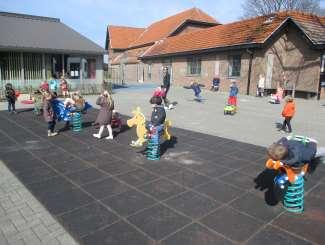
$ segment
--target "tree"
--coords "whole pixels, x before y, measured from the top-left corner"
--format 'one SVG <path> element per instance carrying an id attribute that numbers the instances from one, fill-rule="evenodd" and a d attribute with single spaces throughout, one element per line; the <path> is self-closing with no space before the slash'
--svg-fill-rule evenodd
<path id="1" fill-rule="evenodd" d="M 325 16 L 325 9 L 321 8 L 319 0 L 246 0 L 242 6 L 244 13 L 244 17 L 251 17 L 270 14 L 275 12 L 289 10 L 296 10 Z"/>

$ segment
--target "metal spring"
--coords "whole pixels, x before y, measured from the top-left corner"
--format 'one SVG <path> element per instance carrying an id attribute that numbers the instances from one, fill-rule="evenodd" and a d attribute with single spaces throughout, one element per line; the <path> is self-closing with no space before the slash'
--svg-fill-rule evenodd
<path id="1" fill-rule="evenodd" d="M 304 180 L 302 176 L 299 176 L 295 183 L 289 185 L 284 197 L 283 203 L 286 210 L 290 212 L 298 213 L 302 213 L 304 209 Z"/>
<path id="2" fill-rule="evenodd" d="M 78 132 L 79 132 L 83 129 L 82 128 L 81 113 L 79 112 L 75 112 L 72 117 L 73 127 L 73 131 Z"/>

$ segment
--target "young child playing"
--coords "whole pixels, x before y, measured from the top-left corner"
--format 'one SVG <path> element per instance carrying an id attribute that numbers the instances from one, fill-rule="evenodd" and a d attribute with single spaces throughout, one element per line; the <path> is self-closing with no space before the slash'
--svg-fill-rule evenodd
<path id="1" fill-rule="evenodd" d="M 295 102 L 294 104 L 294 99 L 290 96 L 286 96 L 285 99 L 286 104 L 285 105 L 282 112 L 282 116 L 284 117 L 284 120 L 281 128 L 280 131 L 285 131 L 287 127 L 288 129 L 288 131 L 286 132 L 290 133 L 292 132 L 291 121 L 295 113 L 296 109 Z"/>
<path id="2" fill-rule="evenodd" d="M 218 91 L 219 89 L 220 82 L 220 78 L 217 76 L 215 76 L 212 81 L 212 85 L 210 90 L 213 91 Z"/>
<path id="3" fill-rule="evenodd" d="M 151 115 L 151 119 L 147 127 L 148 128 L 150 137 L 158 137 L 159 133 L 160 133 L 164 126 L 163 124 L 164 124 L 166 117 L 166 113 L 163 105 L 162 104 L 163 100 L 162 98 L 157 96 L 153 96 L 150 100 L 151 105 L 152 103 L 153 110 Z"/>
<path id="4" fill-rule="evenodd" d="M 68 97 L 69 93 L 68 88 L 68 84 L 66 80 L 65 80 L 63 76 L 61 78 L 60 89 L 61 87 L 61 92 L 64 98 Z"/>
<path id="5" fill-rule="evenodd" d="M 56 136 L 58 133 L 54 131 L 56 123 L 56 115 L 53 109 L 52 102 L 52 101 L 54 98 L 54 96 L 49 92 L 45 92 L 47 91 L 43 92 L 43 115 L 45 120 L 48 124 L 48 135 L 49 137 Z"/>
<path id="6" fill-rule="evenodd" d="M 188 89 L 192 89 L 194 93 L 195 99 L 196 101 L 201 102 L 202 100 L 202 98 L 200 94 L 201 93 L 201 89 L 200 87 L 204 85 L 201 85 L 197 82 L 191 82 L 190 86 L 184 86 L 184 88 Z"/>
<path id="7" fill-rule="evenodd" d="M 8 112 L 11 113 L 18 113 L 16 112 L 15 103 L 17 98 L 16 97 L 16 93 L 12 86 L 12 84 L 8 83 L 5 86 L 5 94 L 8 104 Z"/>
<path id="8" fill-rule="evenodd" d="M 109 136 L 105 138 L 108 139 L 113 139 L 113 134 L 111 125 L 112 121 L 112 112 L 114 109 L 114 102 L 111 96 L 108 92 L 109 91 L 104 91 L 98 98 L 96 102 L 96 104 L 100 106 L 100 110 L 96 120 L 95 123 L 98 123 L 100 126 L 99 131 L 97 134 L 93 134 L 94 137 L 100 139 L 102 136 L 105 126 L 106 126 L 109 132 Z"/>
<path id="9" fill-rule="evenodd" d="M 230 86 L 230 90 L 228 100 L 228 105 L 232 105 L 237 106 L 237 100 L 238 88 L 235 81 L 233 81 Z"/>
<path id="10" fill-rule="evenodd" d="M 304 166 L 311 164 L 313 159 L 315 159 L 317 151 L 317 141 L 309 138 L 298 140 L 294 138 L 287 138 L 283 137 L 278 141 L 270 146 L 267 152 L 269 157 L 274 161 L 281 161 L 284 167 L 290 168 L 293 171 L 284 172 L 275 179 L 275 184 L 279 186 L 281 189 L 285 189 L 285 184 L 290 180 L 294 179 L 294 174 L 299 174 L 303 176 L 305 173 Z M 316 157 L 322 157 L 321 153 Z M 292 176 L 291 178 L 290 173 Z"/>
<path id="11" fill-rule="evenodd" d="M 34 103 L 34 113 L 39 116 L 40 114 L 41 116 L 43 104 L 43 98 L 42 94 L 40 90 L 36 90 L 33 95 L 32 100 Z"/>

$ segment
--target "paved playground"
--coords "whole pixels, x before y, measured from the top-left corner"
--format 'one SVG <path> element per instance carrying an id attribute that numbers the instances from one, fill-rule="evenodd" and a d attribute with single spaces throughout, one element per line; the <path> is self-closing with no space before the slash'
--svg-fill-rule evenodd
<path id="1" fill-rule="evenodd" d="M 0 152 L 1 160 L 5 165 L 49 212 L 54 219 L 80 244 L 140 245 L 149 244 L 171 245 L 212 244 L 325 244 L 324 226 L 325 222 L 324 190 L 325 184 L 325 165 L 319 165 L 313 175 L 307 176 L 306 189 L 305 212 L 299 215 L 286 212 L 280 203 L 275 203 L 270 194 L 270 181 L 274 175 L 264 170 L 265 159 L 265 147 L 284 134 L 276 131 L 275 122 L 280 119 L 281 105 L 268 105 L 265 99 L 241 96 L 238 115 L 232 116 L 223 116 L 222 109 L 226 98 L 226 94 L 202 93 L 206 100 L 202 103 L 195 102 L 190 91 L 179 88 L 172 88 L 169 99 L 178 102 L 177 107 L 167 113 L 173 124 L 171 141 L 163 143 L 162 148 L 163 155 L 160 161 L 147 161 L 142 150 L 129 147 L 130 140 L 135 139 L 135 130 L 125 128 L 113 141 L 97 140 L 90 135 L 96 130 L 90 126 L 97 113 L 93 108 L 84 117 L 84 130 L 79 133 L 68 131 L 62 132 L 59 136 L 52 138 L 46 137 L 46 125 L 41 117 L 37 117 L 29 110 L 23 110 L 17 115 L 9 115 L 4 111 L 0 112 Z M 298 100 L 298 113 L 292 124 L 297 133 L 315 137 L 324 145 L 324 130 L 320 126 L 325 117 L 321 113 L 325 108 L 319 102 Z M 114 97 L 117 109 L 121 112 L 130 115 L 131 110 L 137 105 L 141 106 L 148 117 L 151 110 L 147 101 L 153 88 L 135 88 L 116 90 Z M 5 209 L 0 215 L 0 222 L 9 217 Z M 7 233 L 1 225 L 1 232 L 4 241 L 8 241 Z M 3 207 L 5 192 L 0 199 L 0 207 Z M 38 237 L 40 244 L 50 244 Z M 93 101 L 94 97 L 88 97 L 89 101 Z M 19 244 L 32 244 L 23 241 Z M 308 117 L 314 120 L 304 120 Z"/>

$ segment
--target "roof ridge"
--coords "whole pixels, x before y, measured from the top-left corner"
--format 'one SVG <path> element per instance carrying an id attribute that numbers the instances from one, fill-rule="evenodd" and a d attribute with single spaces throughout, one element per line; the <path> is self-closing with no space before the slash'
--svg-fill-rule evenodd
<path id="1" fill-rule="evenodd" d="M 131 29 L 129 28 L 136 29 L 145 29 L 145 27 L 135 27 L 129 26 L 115 25 L 110 25 L 109 23 L 108 27 L 112 27 L 123 28 L 127 28 Z"/>
<path id="2" fill-rule="evenodd" d="M 58 18 L 47 17 L 43 16 L 31 15 L 27 14 L 23 14 L 11 12 L 0 12 L 0 16 L 12 17 L 17 18 L 30 19 L 43 21 L 56 22 L 60 22 L 60 19 Z"/>

